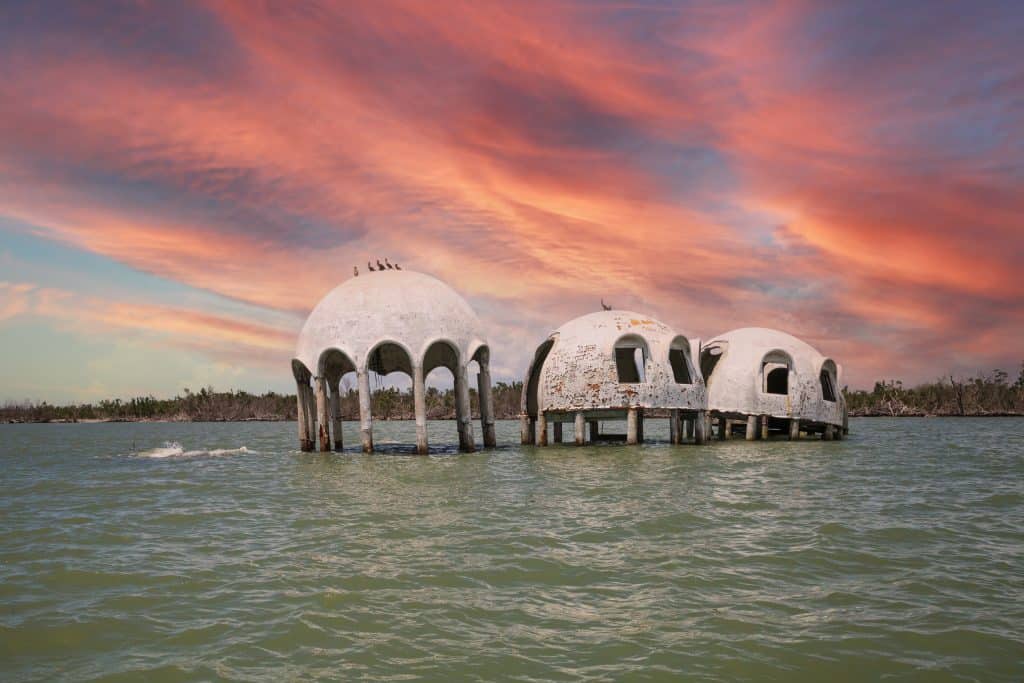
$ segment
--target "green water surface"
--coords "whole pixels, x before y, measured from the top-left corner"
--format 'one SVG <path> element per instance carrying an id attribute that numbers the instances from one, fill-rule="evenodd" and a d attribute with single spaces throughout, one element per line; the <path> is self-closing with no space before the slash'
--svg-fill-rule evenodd
<path id="1" fill-rule="evenodd" d="M 645 446 L 518 447 L 518 422 L 499 423 L 499 449 L 468 455 L 453 454 L 454 423 L 431 424 L 435 456 L 405 456 L 391 442 L 413 442 L 409 423 L 377 423 L 374 433 L 386 454 L 298 454 L 295 423 L 0 425 L 0 679 L 7 681 L 94 680 L 400 680 L 1019 681 L 1024 679 L 1024 419 L 875 419 L 853 421 L 846 442 L 717 442 L 705 447 L 668 445 L 666 421 L 648 421 Z M 357 443 L 354 425 L 345 425 L 347 443 Z"/>

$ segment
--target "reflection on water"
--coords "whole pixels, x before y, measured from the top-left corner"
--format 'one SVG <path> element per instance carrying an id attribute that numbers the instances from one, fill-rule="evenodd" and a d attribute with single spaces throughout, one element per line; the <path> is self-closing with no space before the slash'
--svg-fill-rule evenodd
<path id="1" fill-rule="evenodd" d="M 338 679 L 568 680 L 671 679 L 682 673 L 708 680 L 912 679 L 1018 680 L 1024 651 L 1024 421 L 1007 419 L 855 420 L 850 441 L 717 442 L 705 447 L 670 447 L 664 421 L 649 421 L 644 447 L 507 446 L 471 455 L 456 454 L 454 423 L 431 423 L 431 457 L 397 456 L 415 439 L 412 423 L 377 423 L 374 437 L 391 455 L 360 455 L 355 425 L 346 425 L 346 453 L 298 454 L 294 423 L 0 425 L 0 673 L 4 680 L 83 679 L 121 673 L 128 679 Z M 518 442 L 518 422 L 499 423 L 499 442 Z"/>

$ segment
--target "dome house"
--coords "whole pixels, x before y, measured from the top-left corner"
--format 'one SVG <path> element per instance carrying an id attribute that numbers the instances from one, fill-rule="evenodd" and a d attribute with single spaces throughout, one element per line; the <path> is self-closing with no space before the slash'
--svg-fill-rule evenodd
<path id="1" fill-rule="evenodd" d="M 446 284 L 431 276 L 407 270 L 373 271 L 347 280 L 328 293 L 311 312 L 300 333 L 292 368 L 298 389 L 299 433 L 301 450 L 314 450 L 314 435 L 318 435 L 320 451 L 331 451 L 332 437 L 335 450 L 343 448 L 338 384 L 342 376 L 353 371 L 357 377 L 362 451 L 373 452 L 370 371 L 383 375 L 401 371 L 412 378 L 416 427 L 416 451 L 422 454 L 428 453 L 424 379 L 433 369 L 443 366 L 453 373 L 460 451 L 475 450 L 471 418 L 467 366 L 475 360 L 479 365 L 478 386 L 484 446 L 495 445 L 494 415 L 489 366 L 489 348 L 479 320 L 467 302 Z"/>

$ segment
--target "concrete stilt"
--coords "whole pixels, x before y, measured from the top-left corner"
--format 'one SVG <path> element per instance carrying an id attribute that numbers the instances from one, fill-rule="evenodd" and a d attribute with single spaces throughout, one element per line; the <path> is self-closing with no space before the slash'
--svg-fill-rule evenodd
<path id="1" fill-rule="evenodd" d="M 330 405 L 327 393 L 327 382 L 324 377 L 320 376 L 315 378 L 316 405 L 318 428 L 319 450 L 322 452 L 330 452 L 331 448 L 331 440 L 330 427 L 332 420 L 330 412 Z"/>
<path id="2" fill-rule="evenodd" d="M 458 366 L 455 373 L 456 415 L 458 426 L 460 451 L 469 453 L 475 451 L 475 443 L 472 422 L 466 366 Z"/>
<path id="3" fill-rule="evenodd" d="M 800 423 L 799 419 L 793 419 L 789 420 L 789 440 L 798 440 L 800 437 Z"/>
<path id="4" fill-rule="evenodd" d="M 580 412 L 575 413 L 574 428 L 575 444 L 578 446 L 583 446 L 586 442 L 584 413 Z"/>
<path id="5" fill-rule="evenodd" d="M 563 442 L 563 424 L 560 420 L 553 423 L 553 439 L 554 443 L 559 443 L 559 444 Z"/>
<path id="6" fill-rule="evenodd" d="M 333 442 L 334 450 L 339 452 L 343 450 L 343 441 L 341 407 L 340 386 L 339 388 L 340 376 L 329 378 L 329 385 L 330 394 L 329 401 L 329 407 L 331 418 Z"/>
<path id="7" fill-rule="evenodd" d="M 833 436 L 834 440 L 843 440 L 844 436 L 844 432 L 842 426 L 835 426 L 833 430 Z"/>
<path id="8" fill-rule="evenodd" d="M 536 422 L 536 442 L 538 446 L 548 446 L 548 435 L 547 420 L 546 416 L 543 412 L 539 412 Z"/>
<path id="9" fill-rule="evenodd" d="M 520 417 L 521 439 L 521 445 L 532 445 L 535 441 L 535 427 L 531 418 L 524 412 Z"/>
<path id="10" fill-rule="evenodd" d="M 757 440 L 759 436 L 759 431 L 758 416 L 752 415 L 748 415 L 747 421 L 745 437 L 747 441 Z"/>
<path id="11" fill-rule="evenodd" d="M 627 434 L 626 443 L 629 445 L 635 445 L 638 443 L 639 429 L 638 424 L 639 420 L 638 409 L 635 407 L 630 407 L 627 411 Z"/>
<path id="12" fill-rule="evenodd" d="M 673 445 L 679 445 L 682 441 L 682 430 L 681 413 L 679 409 L 672 409 L 670 412 L 669 422 L 670 440 Z"/>
<path id="13" fill-rule="evenodd" d="M 708 433 L 710 430 L 710 422 L 706 411 L 697 411 L 694 420 L 694 443 L 699 445 L 704 444 L 708 441 Z"/>
<path id="14" fill-rule="evenodd" d="M 645 439 L 644 436 L 644 412 L 642 408 L 637 408 L 637 437 L 639 443 L 643 443 Z"/>
<path id="15" fill-rule="evenodd" d="M 598 441 L 600 436 L 600 424 L 599 420 L 588 420 L 589 430 L 589 439 L 592 444 Z"/>
<path id="16" fill-rule="evenodd" d="M 729 421 L 723 416 L 718 417 L 718 440 L 725 440 L 729 438 Z"/>
<path id="17" fill-rule="evenodd" d="M 306 384 L 303 391 L 306 408 L 305 413 L 308 426 L 308 432 L 310 435 L 310 450 L 314 450 L 316 445 L 317 425 L 316 426 L 317 412 L 316 401 L 314 391 L 311 385 Z"/>
<path id="18" fill-rule="evenodd" d="M 489 366 L 489 355 L 485 354 L 479 362 L 480 370 L 478 374 L 478 391 L 480 410 L 480 415 L 483 443 L 484 447 L 491 448 L 496 447 L 496 435 L 493 399 Z"/>
<path id="19" fill-rule="evenodd" d="M 766 415 L 760 417 L 761 433 L 761 439 L 767 440 L 769 437 L 769 417 Z"/>
<path id="20" fill-rule="evenodd" d="M 822 440 L 826 441 L 830 441 L 834 440 L 834 434 L 835 428 L 831 425 L 826 425 L 823 430 L 822 435 Z"/>
<path id="21" fill-rule="evenodd" d="M 371 396 L 368 370 L 363 369 L 357 372 L 358 393 L 360 417 L 360 430 L 361 446 L 364 453 L 373 453 L 373 448 L 371 402 Z"/>
<path id="22" fill-rule="evenodd" d="M 418 454 L 425 455 L 429 453 L 425 399 L 426 390 L 424 369 L 422 365 L 415 365 L 413 369 L 413 385 L 414 413 L 416 428 L 416 446 Z"/>
<path id="23" fill-rule="evenodd" d="M 308 378 L 305 383 L 301 381 L 297 381 L 297 418 L 300 449 L 303 451 L 313 451 L 313 442 L 306 413 L 308 406 L 304 389 L 304 383 L 308 389 Z"/>

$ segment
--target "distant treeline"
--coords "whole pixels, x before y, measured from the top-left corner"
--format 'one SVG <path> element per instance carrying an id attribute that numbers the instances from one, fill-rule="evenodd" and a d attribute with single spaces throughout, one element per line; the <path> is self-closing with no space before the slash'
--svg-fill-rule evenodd
<path id="1" fill-rule="evenodd" d="M 857 416 L 914 416 L 935 415 L 939 416 L 962 415 L 1024 415 L 1024 363 L 1022 363 L 1017 378 L 1012 381 L 1008 373 L 999 369 L 976 377 L 960 378 L 950 376 L 910 388 L 904 387 L 900 380 L 878 381 L 870 392 L 863 390 L 852 391 L 844 390 L 850 414 Z"/>
<path id="2" fill-rule="evenodd" d="M 271 392 L 259 395 L 241 391 L 217 392 L 210 386 L 197 392 L 185 389 L 183 394 L 170 399 L 158 399 L 150 396 L 62 406 L 27 401 L 9 402 L 0 409 L 0 422 L 38 422 L 95 420 L 126 421 L 152 420 L 197 421 L 296 420 L 296 395 Z M 876 382 L 872 391 L 843 389 L 852 416 L 999 415 L 1024 415 L 1024 366 L 1023 362 L 1015 381 L 1003 370 L 964 379 L 951 376 L 910 388 L 895 380 Z M 372 393 L 372 411 L 375 419 L 414 419 L 412 390 L 381 388 Z M 496 418 L 511 419 L 519 416 L 522 382 L 498 382 L 493 388 Z M 453 419 L 455 415 L 454 391 L 428 388 L 426 398 L 428 419 Z M 342 414 L 345 420 L 358 420 L 358 395 L 349 387 L 341 397 Z M 478 416 L 478 397 L 475 389 L 470 389 L 472 414 Z"/>
<path id="3" fill-rule="evenodd" d="M 184 394 L 168 399 L 158 399 L 152 396 L 138 397 L 127 400 L 115 399 L 83 404 L 59 406 L 28 401 L 9 402 L 0 408 L 0 422 L 70 422 L 88 420 L 131 421 L 150 420 L 195 421 L 295 420 L 297 416 L 296 395 L 271 392 L 259 395 L 243 391 L 220 392 L 208 387 L 198 391 L 184 390 Z M 372 392 L 372 412 L 375 419 L 393 420 L 414 419 L 412 389 L 403 391 L 393 388 L 382 388 Z M 518 416 L 522 384 L 498 382 L 492 388 L 496 417 L 501 420 Z M 455 396 L 453 391 L 428 387 L 425 398 L 428 419 L 455 419 Z M 354 388 L 349 388 L 340 396 L 343 419 L 358 420 L 358 395 Z M 470 389 L 471 408 L 475 418 L 480 414 L 476 389 Z"/>

